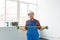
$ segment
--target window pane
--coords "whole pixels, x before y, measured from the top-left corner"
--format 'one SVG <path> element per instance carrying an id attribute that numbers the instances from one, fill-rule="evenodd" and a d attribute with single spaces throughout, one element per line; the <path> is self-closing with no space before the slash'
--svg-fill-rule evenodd
<path id="1" fill-rule="evenodd" d="M 4 0 L 0 0 L 0 27 L 4 27 L 4 17 L 5 15 L 4 16 L 5 10 L 5 3 L 4 5 L 5 1 Z"/>
<path id="2" fill-rule="evenodd" d="M 27 18 L 27 4 L 21 3 L 20 3 L 20 21 L 19 25 L 22 26 L 26 25 L 25 24 L 25 22 Z"/>
<path id="3" fill-rule="evenodd" d="M 35 3 L 35 5 L 37 0 L 19 0 L 21 1 L 29 3 Z"/>
<path id="4" fill-rule="evenodd" d="M 29 3 L 36 3 L 36 0 L 28 0 Z"/>
<path id="5" fill-rule="evenodd" d="M 20 16 L 23 16 L 21 17 L 26 16 L 27 10 L 27 4 L 21 3 L 20 4 Z"/>
<path id="6" fill-rule="evenodd" d="M 10 22 L 15 21 L 17 21 L 17 2 L 9 1 L 7 1 L 6 6 L 7 4 L 6 9 L 6 21 Z"/>
<path id="7" fill-rule="evenodd" d="M 4 15 L 4 9 L 5 5 L 4 4 L 4 0 L 0 0 L 0 15 Z"/>

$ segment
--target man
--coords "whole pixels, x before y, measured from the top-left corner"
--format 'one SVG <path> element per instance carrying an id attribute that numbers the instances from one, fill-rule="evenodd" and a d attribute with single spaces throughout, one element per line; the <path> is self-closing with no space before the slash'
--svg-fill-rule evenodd
<path id="1" fill-rule="evenodd" d="M 42 28 L 37 26 L 41 26 L 40 25 L 39 21 L 34 18 L 34 12 L 30 11 L 28 14 L 28 15 L 30 19 L 26 21 L 26 24 L 25 29 L 22 30 L 27 30 L 27 40 L 39 40 L 39 36 L 38 29 L 40 30 Z"/>

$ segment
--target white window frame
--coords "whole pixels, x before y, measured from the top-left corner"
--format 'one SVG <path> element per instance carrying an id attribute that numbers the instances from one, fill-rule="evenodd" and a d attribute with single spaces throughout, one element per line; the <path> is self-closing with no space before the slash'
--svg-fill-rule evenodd
<path id="1" fill-rule="evenodd" d="M 6 15 L 7 17 L 6 13 L 7 9 L 6 11 L 6 1 L 10 1 L 17 2 L 17 7 L 18 5 L 17 10 L 17 19 L 19 23 L 20 19 L 19 20 L 20 16 L 19 18 L 20 14 L 20 3 L 28 4 L 27 5 L 27 13 L 29 10 L 29 4 L 35 5 L 38 6 L 38 2 L 37 4 L 38 0 L 36 2 L 36 4 L 32 3 L 25 2 L 17 0 L 18 1 L 14 0 L 5 0 L 5 23 L 6 21 Z M 36 6 L 36 10 L 39 10 L 37 8 Z M 36 11 L 36 13 L 37 13 L 37 12 Z"/>

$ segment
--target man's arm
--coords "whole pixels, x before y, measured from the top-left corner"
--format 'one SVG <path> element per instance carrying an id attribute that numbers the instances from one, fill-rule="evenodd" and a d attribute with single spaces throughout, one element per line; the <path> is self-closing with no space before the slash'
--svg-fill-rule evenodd
<path id="1" fill-rule="evenodd" d="M 39 30 L 41 29 L 41 26 L 39 21 L 37 20 L 36 19 L 36 23 Z"/>
<path id="2" fill-rule="evenodd" d="M 27 25 L 28 21 L 26 21 L 25 28 L 27 30 L 28 23 Z"/>

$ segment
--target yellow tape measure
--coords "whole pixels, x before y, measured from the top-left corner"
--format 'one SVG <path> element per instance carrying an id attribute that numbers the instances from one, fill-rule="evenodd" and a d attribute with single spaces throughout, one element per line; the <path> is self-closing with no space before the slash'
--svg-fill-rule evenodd
<path id="1" fill-rule="evenodd" d="M 48 29 L 48 26 L 27 26 L 27 28 L 39 28 Z M 25 26 L 16 26 L 18 30 L 19 29 L 25 28 Z"/>

